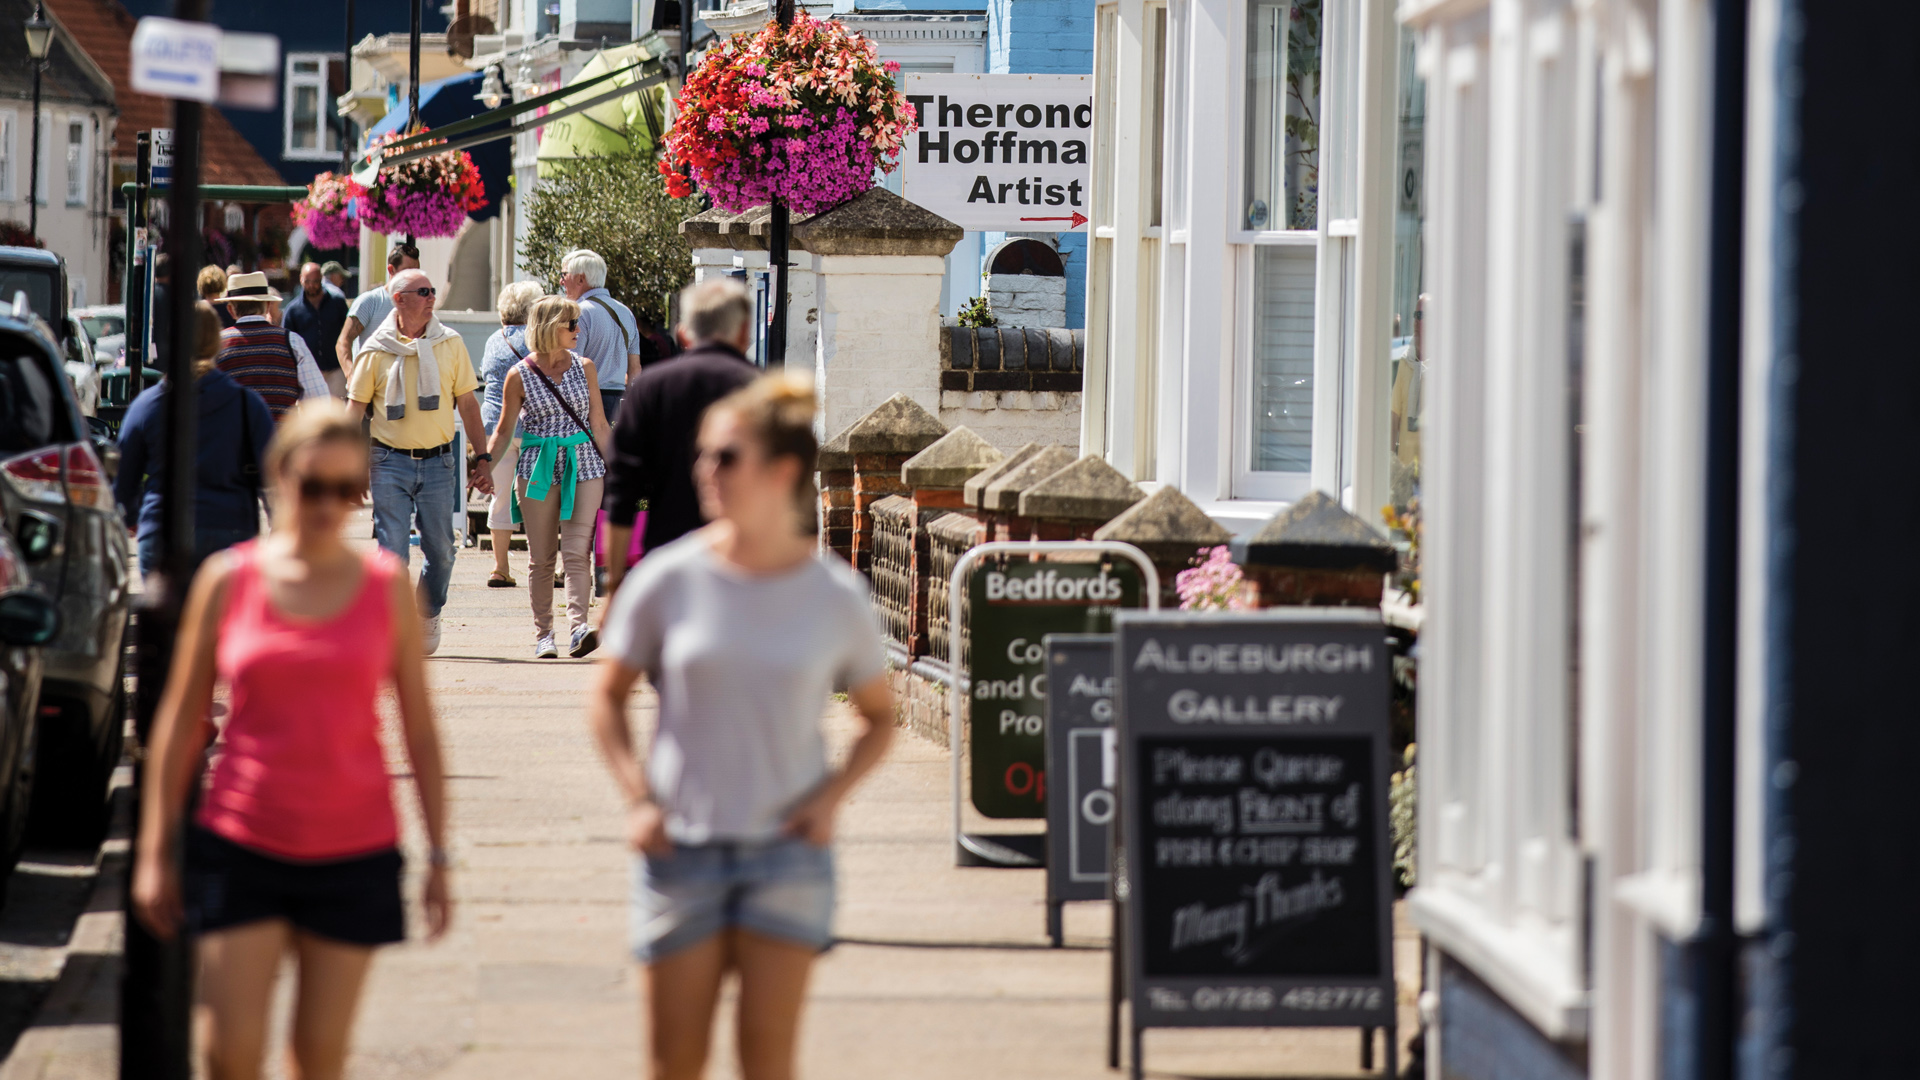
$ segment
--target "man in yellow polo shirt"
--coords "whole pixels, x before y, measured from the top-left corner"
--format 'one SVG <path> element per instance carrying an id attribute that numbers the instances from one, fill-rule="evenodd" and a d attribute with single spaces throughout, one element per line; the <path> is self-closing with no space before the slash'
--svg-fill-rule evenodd
<path id="1" fill-rule="evenodd" d="M 418 587 L 424 651 L 431 656 L 441 639 L 441 612 L 446 602 L 455 553 L 454 514 L 461 506 L 460 463 L 455 460 L 456 410 L 472 447 L 485 447 L 488 442 L 475 392 L 479 384 L 462 338 L 433 317 L 435 289 L 424 271 L 410 268 L 395 275 L 388 285 L 394 308 L 365 341 L 356 356 L 346 392 L 351 408 L 371 407 L 371 496 L 377 542 L 406 565 L 409 560 L 409 532 L 417 523 L 424 563 Z M 467 486 L 491 492 L 490 457 L 481 452 L 467 479 Z"/>

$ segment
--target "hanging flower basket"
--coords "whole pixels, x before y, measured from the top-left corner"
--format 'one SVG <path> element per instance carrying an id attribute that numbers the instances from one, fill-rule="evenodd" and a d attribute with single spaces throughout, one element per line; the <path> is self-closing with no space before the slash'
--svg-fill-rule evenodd
<path id="1" fill-rule="evenodd" d="M 839 24 L 798 13 L 788 29 L 771 23 L 754 35 L 739 35 L 711 51 L 687 80 L 660 167 L 674 198 L 703 189 L 718 207 L 737 213 L 780 198 L 797 214 L 812 214 L 873 188 L 877 174 L 895 169 L 904 142 L 916 127 L 914 112 L 892 79 L 897 63 L 881 63 L 873 44 Z"/>
<path id="2" fill-rule="evenodd" d="M 355 206 L 363 190 L 349 176 L 337 176 L 330 172 L 323 172 L 309 185 L 307 198 L 294 204 L 293 214 L 296 224 L 305 229 L 311 246 L 325 251 L 358 245 L 359 227 Z"/>
<path id="3" fill-rule="evenodd" d="M 366 188 L 357 202 L 359 221 L 373 231 L 388 234 L 405 234 L 415 238 L 450 237 L 456 234 L 469 214 L 486 206 L 484 186 L 478 169 L 466 151 L 448 151 L 380 169 L 374 183 Z M 375 145 L 383 145 L 402 137 L 396 134 L 380 138 Z"/>

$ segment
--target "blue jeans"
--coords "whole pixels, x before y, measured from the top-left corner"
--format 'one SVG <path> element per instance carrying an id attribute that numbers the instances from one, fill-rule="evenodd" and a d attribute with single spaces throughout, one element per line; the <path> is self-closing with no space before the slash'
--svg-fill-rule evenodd
<path id="1" fill-rule="evenodd" d="M 196 530 L 192 566 L 194 574 L 203 562 L 213 554 L 239 543 L 253 539 L 259 534 L 257 528 L 208 528 Z M 137 556 L 140 570 L 143 577 L 152 573 L 160 561 L 160 534 L 158 528 L 141 533 L 137 541 Z"/>
<path id="2" fill-rule="evenodd" d="M 423 461 L 378 445 L 371 447 L 371 495 L 376 542 L 406 566 L 410 556 L 409 532 L 417 520 L 424 565 L 419 582 L 423 617 L 436 617 L 446 603 L 456 550 L 453 520 L 461 488 L 457 458 L 450 452 Z"/>

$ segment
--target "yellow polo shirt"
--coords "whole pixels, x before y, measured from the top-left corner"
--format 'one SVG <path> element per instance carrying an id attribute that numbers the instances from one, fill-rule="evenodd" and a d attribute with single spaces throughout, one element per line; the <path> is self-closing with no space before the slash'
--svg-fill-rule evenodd
<path id="1" fill-rule="evenodd" d="M 404 418 L 389 421 L 386 415 L 386 381 L 392 358 L 388 353 L 365 350 L 356 356 L 346 393 L 354 403 L 372 402 L 371 436 L 378 441 L 399 449 L 429 449 L 449 443 L 455 436 L 458 420 L 455 403 L 461 395 L 475 393 L 480 386 L 466 347 L 458 334 L 439 341 L 432 349 L 440 370 L 441 392 L 440 408 L 423 412 L 416 402 L 409 402 Z M 416 356 L 406 356 L 405 387 L 417 387 Z"/>

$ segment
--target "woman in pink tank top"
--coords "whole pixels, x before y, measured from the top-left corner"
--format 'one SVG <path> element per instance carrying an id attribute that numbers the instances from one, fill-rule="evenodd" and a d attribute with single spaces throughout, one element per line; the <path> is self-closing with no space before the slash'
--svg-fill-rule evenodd
<path id="1" fill-rule="evenodd" d="M 213 1077 L 257 1077 L 263 1065 L 274 981 L 282 958 L 291 952 L 300 968 L 291 1051 L 300 1075 L 311 1080 L 342 1076 L 354 1011 L 376 946 L 406 938 L 398 829 L 376 707 L 387 684 L 394 686 L 431 852 L 421 894 L 427 937 L 441 937 L 449 918 L 442 758 L 426 685 L 419 621 L 404 571 L 388 553 L 350 549 L 340 535 L 347 515 L 367 490 L 368 454 L 358 419 L 329 400 L 300 407 L 280 426 L 264 458 L 275 509 L 273 533 L 208 561 L 193 583 L 170 676 L 154 726 L 134 876 L 135 912 L 156 935 L 169 939 L 183 924 L 198 935 L 202 1053 Z M 227 687 L 229 708 L 218 753 L 183 839 L 180 828 L 200 758 L 213 731 L 209 718 L 216 685 Z M 184 880 L 174 845 L 184 841 Z"/>

